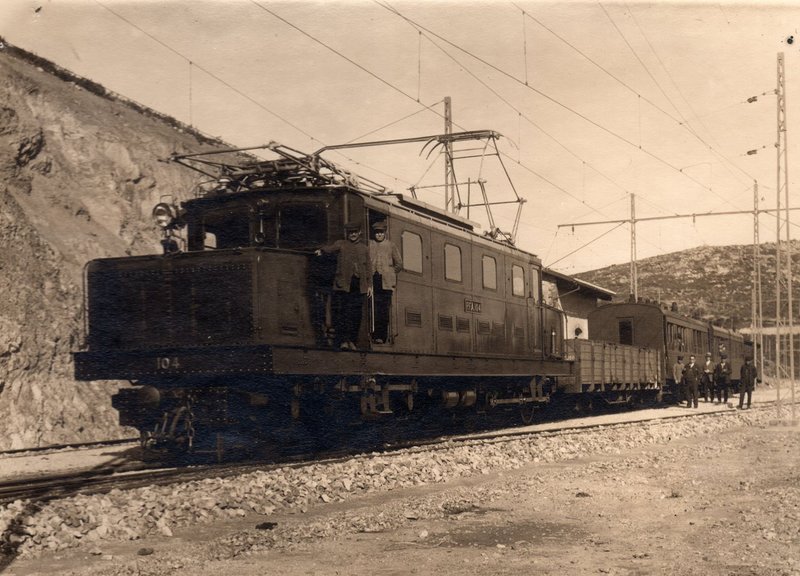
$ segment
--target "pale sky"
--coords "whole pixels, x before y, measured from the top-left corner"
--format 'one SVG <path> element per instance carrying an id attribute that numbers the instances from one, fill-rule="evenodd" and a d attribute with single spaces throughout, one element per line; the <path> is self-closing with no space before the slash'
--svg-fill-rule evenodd
<path id="1" fill-rule="evenodd" d="M 758 180 L 763 207 L 774 207 L 776 194 L 776 115 L 777 53 L 785 53 L 789 161 L 797 157 L 800 91 L 800 3 L 557 2 L 476 2 L 390 1 L 267 2 L 260 0 L 5 0 L 0 3 L 0 34 L 13 44 L 37 54 L 125 96 L 241 147 L 276 141 L 309 153 L 327 144 L 443 133 L 443 97 L 451 96 L 455 130 L 492 129 L 504 135 L 499 147 L 516 189 L 526 200 L 517 245 L 542 257 L 544 263 L 569 274 L 630 259 L 630 226 L 599 225 L 558 230 L 557 224 L 629 219 L 632 193 L 636 197 L 636 218 L 753 209 L 753 179 Z M 753 241 L 752 215 L 643 222 L 636 226 L 639 259 L 701 245 L 745 244 Z M 353 151 L 325 156 L 401 193 L 411 185 L 441 183 L 444 169 L 440 161 L 431 168 L 417 145 L 392 148 L 387 152 Z M 495 159 L 487 162 L 482 173 L 489 195 L 502 201 L 512 196 Z M 774 216 L 761 219 L 762 241 L 775 241 Z M 508 209 L 494 212 L 499 228 L 511 230 L 514 213 Z M 422 200 L 442 206 L 443 192 L 438 188 L 419 193 Z M 465 166 L 458 180 L 478 177 Z M 471 218 L 485 224 L 485 219 L 473 212 Z"/>

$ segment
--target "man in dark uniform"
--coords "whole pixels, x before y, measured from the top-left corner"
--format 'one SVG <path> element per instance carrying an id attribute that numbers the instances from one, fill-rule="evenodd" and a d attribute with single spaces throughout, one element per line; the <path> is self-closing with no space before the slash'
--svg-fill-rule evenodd
<path id="1" fill-rule="evenodd" d="M 698 390 L 703 373 L 700 367 L 696 363 L 695 355 L 691 355 L 688 362 L 683 371 L 683 377 L 685 382 L 687 393 L 687 407 L 698 408 Z"/>
<path id="2" fill-rule="evenodd" d="M 391 241 L 386 239 L 387 224 L 385 220 L 372 224 L 374 239 L 369 241 L 369 250 L 370 262 L 373 272 L 374 324 L 372 336 L 373 340 L 377 345 L 389 342 L 389 330 L 391 311 L 391 303 L 393 292 L 396 286 L 397 275 L 402 269 L 402 259 L 398 247 Z"/>
<path id="3" fill-rule="evenodd" d="M 730 384 L 731 367 L 727 360 L 727 356 L 722 353 L 720 362 L 716 366 L 714 372 L 714 379 L 718 402 L 722 403 L 723 402 L 727 404 Z"/>
<path id="4" fill-rule="evenodd" d="M 711 353 L 707 352 L 705 355 L 705 363 L 702 370 L 701 391 L 704 398 L 705 402 L 714 402 L 714 369 L 715 367 L 713 362 Z"/>
<path id="5" fill-rule="evenodd" d="M 751 358 L 749 357 L 745 357 L 745 361 L 740 370 L 740 384 L 739 405 L 739 409 L 743 409 L 743 405 L 745 393 L 747 394 L 747 408 L 749 409 L 751 405 L 752 394 L 755 384 L 757 376 L 757 370 L 755 366 L 751 364 Z"/>
<path id="6" fill-rule="evenodd" d="M 357 223 L 348 223 L 345 227 L 346 239 L 340 239 L 329 245 L 321 247 L 314 253 L 319 256 L 323 253 L 337 253 L 337 264 L 333 288 L 334 293 L 333 310 L 335 331 L 335 345 L 344 350 L 357 350 L 356 344 L 361 326 L 364 297 L 365 294 L 371 293 L 371 269 L 367 244 L 361 241 L 361 225 Z"/>

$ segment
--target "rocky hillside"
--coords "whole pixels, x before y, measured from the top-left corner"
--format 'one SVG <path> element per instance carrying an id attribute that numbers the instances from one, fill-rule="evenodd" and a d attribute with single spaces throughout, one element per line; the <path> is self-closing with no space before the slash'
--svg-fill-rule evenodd
<path id="1" fill-rule="evenodd" d="M 150 222 L 150 210 L 163 194 L 186 195 L 196 178 L 182 167 L 158 162 L 173 152 L 198 151 L 208 147 L 208 141 L 175 122 L 105 92 L 103 88 L 3 43 L 0 52 L 0 271 L 0 443 L 0 449 L 113 437 L 126 432 L 118 429 L 109 398 L 116 385 L 74 382 L 70 352 L 78 349 L 82 339 L 82 270 L 91 258 L 157 252 L 159 236 Z"/>
<path id="2" fill-rule="evenodd" d="M 736 246 L 705 246 L 674 253 L 644 259 L 638 262 L 639 297 L 669 303 L 676 302 L 681 312 L 739 328 L 750 325 L 751 319 L 752 277 L 754 266 L 752 245 Z M 620 264 L 578 274 L 582 279 L 617 292 L 617 300 L 626 300 L 629 294 L 629 264 Z M 761 245 L 762 302 L 765 325 L 774 316 L 775 296 L 775 243 Z M 800 294 L 800 243 L 793 241 L 793 263 L 795 302 Z"/>

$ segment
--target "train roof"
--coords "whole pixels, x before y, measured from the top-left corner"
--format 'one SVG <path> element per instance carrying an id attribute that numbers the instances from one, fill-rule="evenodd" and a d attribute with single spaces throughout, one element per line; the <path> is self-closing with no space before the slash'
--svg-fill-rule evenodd
<path id="1" fill-rule="evenodd" d="M 255 194 L 267 195 L 278 192 L 309 192 L 327 189 L 352 192 L 364 197 L 369 207 L 387 211 L 435 228 L 446 229 L 449 233 L 486 243 L 494 249 L 541 264 L 537 255 L 514 246 L 509 236 L 496 229 L 481 234 L 476 231 L 482 227 L 478 223 L 421 201 L 416 197 L 394 192 L 371 180 L 364 178 L 321 157 L 320 152 L 346 146 L 328 146 L 309 155 L 272 141 L 266 145 L 249 148 L 230 148 L 205 153 L 173 155 L 168 159 L 201 173 L 210 179 L 198 185 L 194 198 L 182 203 L 188 209 L 209 204 L 217 204 L 229 199 L 250 197 Z M 462 133 L 359 144 L 355 146 L 403 142 L 425 142 L 435 147 L 443 144 L 445 138 L 457 141 L 463 140 L 500 137 L 497 133 L 490 131 L 472 131 Z M 258 149 L 268 149 L 279 157 L 273 160 L 263 160 L 249 153 Z M 582 285 L 607 293 L 603 290 L 581 281 Z"/>
<path id="2" fill-rule="evenodd" d="M 743 332 L 715 325 L 709 321 L 684 315 L 665 307 L 664 303 L 652 302 L 649 301 L 645 302 L 618 302 L 600 305 L 599 310 L 611 307 L 638 307 L 647 308 L 653 311 L 658 311 L 670 322 L 688 327 L 692 326 L 699 329 L 706 330 L 710 329 L 717 334 L 736 334 L 741 335 Z"/>

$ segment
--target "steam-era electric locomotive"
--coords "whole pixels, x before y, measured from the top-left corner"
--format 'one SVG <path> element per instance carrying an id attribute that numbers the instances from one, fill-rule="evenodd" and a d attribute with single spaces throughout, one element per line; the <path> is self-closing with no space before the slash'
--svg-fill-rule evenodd
<path id="1" fill-rule="evenodd" d="M 538 257 L 477 231 L 470 221 L 400 194 L 389 193 L 349 174 L 317 154 L 307 155 L 277 144 L 268 145 L 277 160 L 241 159 L 241 151 L 222 151 L 237 161 L 216 161 L 214 153 L 171 157 L 212 177 L 197 195 L 179 205 L 159 204 L 153 214 L 164 230 L 163 255 L 99 259 L 86 265 L 86 348 L 74 355 L 77 380 L 120 379 L 132 381 L 112 398 L 122 423 L 139 429 L 145 446 L 168 442 L 190 449 L 219 448 L 231 435 L 263 439 L 288 429 L 314 435 L 373 419 L 412 420 L 419 414 L 453 415 L 489 411 L 498 407 L 518 409 L 527 422 L 536 406 L 547 402 L 556 394 L 592 394 L 613 402 L 629 400 L 639 394 L 657 395 L 663 359 L 658 351 L 596 342 L 589 348 L 565 344 L 563 311 L 543 302 L 541 286 L 542 264 Z M 376 222 L 386 223 L 387 237 L 399 247 L 403 263 L 392 298 L 388 340 L 379 342 L 369 338 L 370 311 L 365 309 L 357 350 L 334 348 L 331 303 L 334 263 L 314 251 L 343 237 L 344 225 L 356 221 L 365 232 Z M 432 138 L 471 137 L 460 134 Z"/>

